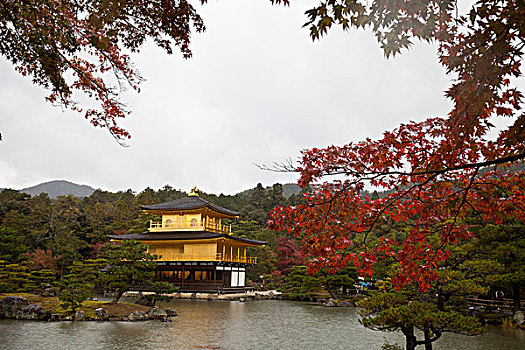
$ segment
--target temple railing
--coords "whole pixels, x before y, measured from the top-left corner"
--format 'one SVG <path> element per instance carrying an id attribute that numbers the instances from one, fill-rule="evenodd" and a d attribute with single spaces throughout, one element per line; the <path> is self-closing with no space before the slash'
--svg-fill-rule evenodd
<path id="1" fill-rule="evenodd" d="M 157 222 L 150 221 L 149 232 L 176 231 L 206 231 L 216 233 L 222 233 L 231 234 L 231 225 L 222 225 L 214 223 L 207 222 L 206 220 L 202 220 L 200 223 L 196 221 L 186 221 L 180 222 L 174 221 L 169 223 Z"/>
<path id="2" fill-rule="evenodd" d="M 227 254 L 223 255 L 222 253 L 210 254 L 188 254 L 172 252 L 167 252 L 152 252 L 150 253 L 155 254 L 159 257 L 155 261 L 213 261 L 234 262 L 250 264 L 257 264 L 257 257 L 237 256 L 231 256 Z"/>

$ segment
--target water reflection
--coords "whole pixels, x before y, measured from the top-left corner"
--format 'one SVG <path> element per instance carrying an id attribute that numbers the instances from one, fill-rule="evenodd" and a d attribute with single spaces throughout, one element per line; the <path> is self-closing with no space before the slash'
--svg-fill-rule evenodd
<path id="1" fill-rule="evenodd" d="M 251 349 L 255 350 L 264 349 L 379 349 L 385 341 L 403 343 L 402 334 L 377 332 L 366 329 L 358 323 L 357 310 L 352 308 L 324 308 L 313 304 L 278 301 L 237 302 L 217 301 L 198 301 L 182 300 L 169 304 L 180 314 L 170 323 L 163 323 L 156 321 L 133 323 L 122 322 L 46 323 L 42 322 L 0 321 L 0 348 L 13 349 L 176 349 Z M 523 331 L 491 329 L 485 337 L 470 337 L 451 334 L 447 334 L 436 343 L 435 349 L 465 349 L 484 350 L 503 349 L 514 350 L 523 349 L 525 335 Z"/>

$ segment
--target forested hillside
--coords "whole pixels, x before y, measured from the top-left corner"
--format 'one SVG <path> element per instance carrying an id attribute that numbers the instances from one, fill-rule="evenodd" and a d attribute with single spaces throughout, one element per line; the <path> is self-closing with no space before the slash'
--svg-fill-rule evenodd
<path id="1" fill-rule="evenodd" d="M 114 193 L 100 190 L 96 190 L 89 196 L 82 198 L 70 195 L 66 196 L 58 196 L 55 200 L 45 193 L 32 196 L 15 190 L 6 189 L 0 193 L 0 260 L 8 264 L 19 264 L 28 271 L 49 270 L 58 278 L 67 273 L 75 261 L 83 261 L 97 256 L 98 247 L 107 241 L 110 234 L 145 232 L 153 216 L 144 213 L 139 209 L 139 205 L 160 203 L 184 197 L 188 194 L 177 190 L 167 185 L 158 190 L 148 188 L 139 193 L 128 190 Z M 276 245 L 276 234 L 266 228 L 269 210 L 279 205 L 296 205 L 301 199 L 301 195 L 291 194 L 288 199 L 283 196 L 283 187 L 280 183 L 266 189 L 260 183 L 254 189 L 234 195 L 219 195 L 200 193 L 201 197 L 219 205 L 242 213 L 240 219 L 232 222 L 234 235 L 267 241 L 267 247 L 249 252 L 253 255 L 259 255 L 259 263 L 252 273 L 250 277 L 273 273 L 279 266 Z M 300 255 L 298 245 L 296 254 Z"/>

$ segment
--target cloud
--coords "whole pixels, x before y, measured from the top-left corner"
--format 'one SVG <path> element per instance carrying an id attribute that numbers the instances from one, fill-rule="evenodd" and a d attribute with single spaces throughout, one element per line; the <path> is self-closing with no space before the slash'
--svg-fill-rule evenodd
<path id="1" fill-rule="evenodd" d="M 134 62 L 146 80 L 139 95 L 128 91 L 124 97 L 134 114 L 121 123 L 133 134 L 128 148 L 121 148 L 104 130 L 92 128 L 80 115 L 53 107 L 44 102 L 45 91 L 16 74 L 7 60 L 0 59 L 0 131 L 5 139 L 0 144 L 2 170 L 0 187 L 20 188 L 53 179 L 64 179 L 110 190 L 159 188 L 166 184 L 185 190 L 195 186 L 213 193 L 234 193 L 254 186 L 259 182 L 265 184 L 294 182 L 297 175 L 264 172 L 252 163 L 266 164 L 297 158 L 301 149 L 360 140 L 366 137 L 379 137 L 383 132 L 409 120 L 420 120 L 432 115 L 445 115 L 451 106 L 442 94 L 450 82 L 437 62 L 435 48 L 428 44 L 416 44 L 414 48 L 393 59 L 386 60 L 372 35 L 366 31 L 343 32 L 337 29 L 319 42 L 312 42 L 302 25 L 305 20 L 303 13 L 309 4 L 292 4 L 291 8 L 275 7 L 264 1 L 247 4 L 242 0 L 213 2 L 199 8 L 206 22 L 207 33 L 193 35 L 194 58 L 185 61 L 177 54 L 169 56 L 151 44 L 147 44 L 140 55 L 133 55 Z"/>

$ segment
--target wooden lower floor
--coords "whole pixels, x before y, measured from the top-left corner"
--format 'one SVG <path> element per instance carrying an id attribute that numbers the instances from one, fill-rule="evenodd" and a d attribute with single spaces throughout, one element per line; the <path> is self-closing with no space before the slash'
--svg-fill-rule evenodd
<path id="1" fill-rule="evenodd" d="M 246 286 L 246 264 L 236 264 L 220 265 L 212 263 L 203 263 L 173 262 L 157 266 L 153 280 L 156 281 L 163 281 L 168 282 L 179 288 L 180 292 L 221 293 L 234 293 L 245 292 L 253 288 Z M 139 286 L 136 290 L 148 290 L 147 286 Z"/>

